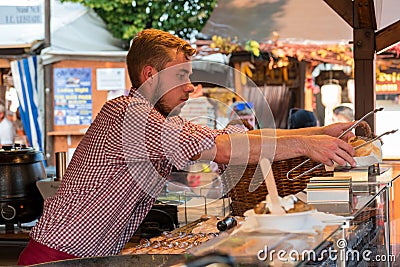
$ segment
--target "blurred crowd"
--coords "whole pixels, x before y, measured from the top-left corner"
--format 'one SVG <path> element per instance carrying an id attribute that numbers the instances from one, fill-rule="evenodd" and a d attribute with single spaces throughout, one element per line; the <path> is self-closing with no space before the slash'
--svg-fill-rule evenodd
<path id="1" fill-rule="evenodd" d="M 20 114 L 18 108 L 15 113 L 7 110 L 4 104 L 0 103 L 0 146 L 18 144 L 23 145 L 29 145 L 27 139 L 21 119 Z"/>

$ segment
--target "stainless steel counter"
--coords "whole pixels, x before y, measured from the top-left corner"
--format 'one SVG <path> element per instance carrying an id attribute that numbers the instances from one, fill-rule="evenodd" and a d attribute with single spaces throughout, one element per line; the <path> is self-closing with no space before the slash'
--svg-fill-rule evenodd
<path id="1" fill-rule="evenodd" d="M 222 236 L 195 249 L 191 252 L 196 255 L 201 255 L 216 251 L 223 252 L 228 252 L 235 257 L 236 261 L 245 264 L 260 266 L 270 265 L 279 266 L 307 266 L 311 265 L 322 266 L 356 266 L 361 263 L 369 267 L 371 264 L 389 266 L 393 265 L 395 258 L 391 247 L 390 220 L 394 208 L 392 204 L 393 186 L 398 180 L 399 174 L 394 172 L 391 164 L 381 164 L 381 174 L 369 176 L 368 181 L 362 182 L 352 182 L 353 197 L 346 207 L 341 207 L 342 203 L 327 203 L 319 207 L 319 211 L 335 213 L 345 217 L 341 223 L 325 227 L 323 231 L 314 233 L 279 233 L 239 232 L 235 234 Z M 269 254 L 272 250 L 273 254 Z"/>

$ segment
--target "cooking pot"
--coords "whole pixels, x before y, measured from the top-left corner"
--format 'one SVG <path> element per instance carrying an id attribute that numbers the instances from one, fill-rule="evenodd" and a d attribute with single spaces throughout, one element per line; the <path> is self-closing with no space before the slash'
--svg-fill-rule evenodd
<path id="1" fill-rule="evenodd" d="M 25 147 L 3 146 L 0 150 L 0 224 L 9 224 L 30 222 L 36 219 L 41 215 L 43 204 L 43 200 L 36 186 L 36 181 L 47 178 L 43 164 L 44 154 L 29 147 Z"/>

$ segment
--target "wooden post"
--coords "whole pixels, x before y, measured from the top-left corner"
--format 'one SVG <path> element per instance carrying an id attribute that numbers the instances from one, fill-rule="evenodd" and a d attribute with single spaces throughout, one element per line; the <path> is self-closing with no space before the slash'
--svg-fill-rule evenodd
<path id="1" fill-rule="evenodd" d="M 354 48 L 354 66 L 355 88 L 355 119 L 359 119 L 365 114 L 375 109 L 376 96 L 375 89 L 375 56 L 375 37 L 376 23 L 374 7 L 374 0 L 354 0 L 353 12 L 354 26 L 353 30 Z M 371 127 L 373 133 L 375 133 L 375 115 L 374 115 L 367 118 L 366 120 Z M 361 132 L 357 132 L 357 134 L 361 134 Z"/>
<path id="2" fill-rule="evenodd" d="M 234 65 L 234 67 L 236 71 L 234 73 L 234 78 L 235 92 L 238 96 L 243 97 L 242 92 L 242 88 L 240 67 L 240 62 L 235 62 Z"/>
<path id="3" fill-rule="evenodd" d="M 44 132 L 45 136 L 45 153 L 47 160 L 47 165 L 55 165 L 54 156 L 54 150 L 53 137 L 48 135 L 47 133 L 53 131 L 53 101 L 52 78 L 52 64 L 48 64 L 43 66 L 44 70 L 44 77 L 45 99 L 45 128 Z M 50 0 L 45 0 L 45 39 L 44 44 L 45 42 L 45 47 L 49 47 L 51 44 L 51 30 L 50 26 L 51 20 L 51 7 Z"/>

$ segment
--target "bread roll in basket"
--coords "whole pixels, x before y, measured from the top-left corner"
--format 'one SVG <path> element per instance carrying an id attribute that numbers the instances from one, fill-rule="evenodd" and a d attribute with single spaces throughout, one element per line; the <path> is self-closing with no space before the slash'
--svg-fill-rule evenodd
<path id="1" fill-rule="evenodd" d="M 355 157 L 362 157 L 369 156 L 373 153 L 377 158 L 382 158 L 381 147 L 377 145 L 377 142 L 373 142 L 368 144 L 367 144 L 355 150 Z M 364 140 L 366 139 L 358 136 L 356 136 L 349 139 L 349 145 L 350 143 L 353 147 L 357 147 L 362 145 L 366 143 L 368 140 Z M 379 139 L 378 142 L 380 142 Z"/>
<path id="2" fill-rule="evenodd" d="M 382 160 L 381 140 L 376 140 L 373 142 L 363 145 L 366 143 L 370 140 L 374 138 L 375 138 L 368 123 L 364 121 L 363 121 L 357 126 L 362 128 L 365 136 L 357 136 L 351 137 L 348 141 L 348 143 L 352 145 L 355 149 L 356 147 L 355 153 L 355 157 L 366 157 L 374 155 L 377 159 Z M 356 148 L 360 146 L 363 146 L 359 148 Z"/>

